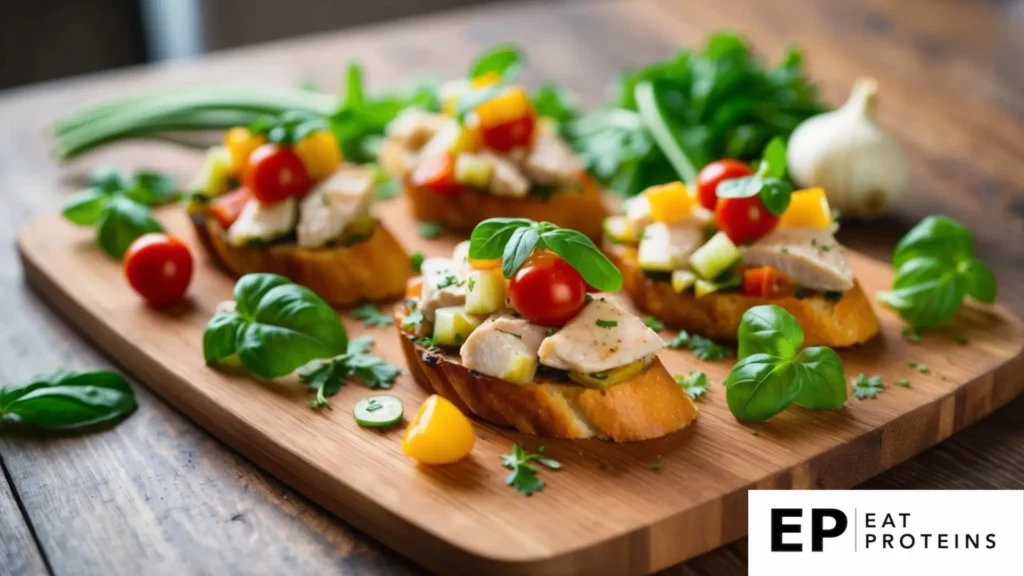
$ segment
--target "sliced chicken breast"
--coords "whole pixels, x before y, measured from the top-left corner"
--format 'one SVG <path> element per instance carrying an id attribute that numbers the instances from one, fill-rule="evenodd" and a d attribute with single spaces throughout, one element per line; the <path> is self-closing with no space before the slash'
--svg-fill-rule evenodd
<path id="1" fill-rule="evenodd" d="M 658 222 L 649 225 L 645 228 L 638 248 L 639 252 L 638 256 L 642 265 L 646 262 L 659 262 L 663 265 L 657 268 L 668 271 L 689 268 L 689 259 L 691 254 L 705 242 L 706 230 L 706 224 L 696 220 L 685 220 L 675 223 L 669 224 Z"/>
<path id="2" fill-rule="evenodd" d="M 512 161 L 489 151 L 483 151 L 478 156 L 492 165 L 492 176 L 489 189 L 492 195 L 521 198 L 528 196 L 530 189 L 530 182 L 527 178 Z"/>
<path id="3" fill-rule="evenodd" d="M 416 151 L 422 147 L 444 126 L 450 122 L 450 118 L 442 114 L 431 113 L 417 108 L 407 108 L 398 114 L 388 125 L 386 129 L 387 136 L 401 142 L 406 149 Z"/>
<path id="4" fill-rule="evenodd" d="M 290 197 L 284 200 L 270 204 L 264 204 L 254 199 L 250 199 L 243 208 L 238 218 L 227 231 L 228 241 L 232 246 L 242 246 L 255 242 L 267 242 L 288 234 L 294 228 L 296 220 L 297 203 L 294 197 Z"/>
<path id="5" fill-rule="evenodd" d="M 608 295 L 592 299 L 577 316 L 554 334 L 545 338 L 539 349 L 540 364 L 554 368 L 587 374 L 602 372 L 626 365 L 655 353 L 664 347 L 664 343 L 658 334 L 645 325 L 641 319 L 624 309 L 618 301 Z"/>
<path id="6" fill-rule="evenodd" d="M 573 151 L 565 141 L 558 135 L 556 130 L 546 122 L 542 122 L 539 126 L 537 135 L 522 164 L 522 168 L 526 175 L 535 182 L 542 185 L 566 185 L 575 181 L 580 169 L 579 163 Z"/>
<path id="7" fill-rule="evenodd" d="M 854 275 L 848 265 L 844 247 L 836 242 L 831 231 L 827 229 L 809 228 L 777 228 L 750 246 L 741 248 L 745 262 L 750 265 L 775 267 L 789 276 L 797 286 L 820 291 L 846 291 L 854 286 Z"/>
<path id="8" fill-rule="evenodd" d="M 463 344 L 460 351 L 463 366 L 471 370 L 518 384 L 525 384 L 533 381 L 538 363 L 538 349 L 546 334 L 546 328 L 531 323 L 524 319 L 505 314 L 500 314 L 491 317 L 472 332 Z"/>
<path id="9" fill-rule="evenodd" d="M 421 266 L 421 272 L 423 277 L 422 290 L 418 307 L 425 319 L 433 323 L 434 313 L 440 307 L 460 306 L 465 304 L 466 290 L 461 274 L 462 268 L 457 262 L 448 258 L 435 258 L 431 257 L 424 260 Z"/>
<path id="10" fill-rule="evenodd" d="M 336 239 L 344 232 L 345 228 L 369 209 L 375 180 L 375 176 L 367 167 L 349 165 L 343 167 L 311 190 L 301 202 L 299 222 L 297 228 L 297 242 L 300 247 L 319 248 Z"/>

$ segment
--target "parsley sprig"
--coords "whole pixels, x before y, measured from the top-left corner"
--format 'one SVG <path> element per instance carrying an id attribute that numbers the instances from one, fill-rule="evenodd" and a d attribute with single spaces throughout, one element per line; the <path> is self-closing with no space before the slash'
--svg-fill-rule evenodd
<path id="1" fill-rule="evenodd" d="M 668 346 L 673 349 L 687 348 L 698 358 L 707 361 L 717 361 L 731 358 L 735 355 L 731 349 L 717 344 L 711 340 L 698 334 L 691 334 L 684 330 L 681 330 L 678 335 L 668 342 Z"/>
<path id="2" fill-rule="evenodd" d="M 389 314 L 382 313 L 375 305 L 368 303 L 356 307 L 351 310 L 351 314 L 354 319 L 359 320 L 367 327 L 376 327 L 380 328 L 390 326 L 393 322 L 393 317 Z"/>
<path id="3" fill-rule="evenodd" d="M 556 470 L 561 468 L 561 464 L 557 461 L 543 456 L 545 448 L 543 445 L 539 446 L 536 453 L 531 453 L 522 445 L 518 443 L 513 446 L 512 454 L 501 454 L 501 460 L 502 466 L 511 470 L 510 474 L 506 477 L 505 484 L 514 488 L 521 493 L 528 496 L 543 489 L 546 483 L 537 476 L 538 467 L 530 462 L 536 462 L 550 469 Z"/>
<path id="4" fill-rule="evenodd" d="M 861 400 L 872 398 L 876 398 L 878 394 L 883 391 L 883 382 L 881 376 L 875 376 L 869 377 L 862 373 L 853 380 L 853 387 L 852 389 L 854 396 Z"/>
<path id="5" fill-rule="evenodd" d="M 298 373 L 301 381 L 317 394 L 309 404 L 310 408 L 317 409 L 324 408 L 331 409 L 332 406 L 328 398 L 338 393 L 341 387 L 353 377 L 372 389 L 390 388 L 394 381 L 401 373 L 400 368 L 368 353 L 374 344 L 372 337 L 364 336 L 350 340 L 346 353 L 330 359 L 313 363 L 302 368 Z"/>
<path id="6" fill-rule="evenodd" d="M 706 394 L 708 389 L 708 380 L 704 372 L 695 370 L 686 375 L 678 375 L 674 376 L 675 382 L 682 387 L 688 396 L 692 399 L 696 399 Z"/>

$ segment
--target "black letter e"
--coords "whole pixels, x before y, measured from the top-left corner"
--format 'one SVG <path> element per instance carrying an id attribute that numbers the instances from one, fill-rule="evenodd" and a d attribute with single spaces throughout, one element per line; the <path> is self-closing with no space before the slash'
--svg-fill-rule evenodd
<path id="1" fill-rule="evenodd" d="M 801 529 L 800 525 L 792 524 L 784 524 L 783 518 L 798 518 L 802 517 L 802 509 L 785 508 L 787 509 L 772 509 L 771 514 L 771 552 L 802 552 L 802 544 L 798 543 L 784 543 L 782 539 L 784 533 L 800 533 Z"/>

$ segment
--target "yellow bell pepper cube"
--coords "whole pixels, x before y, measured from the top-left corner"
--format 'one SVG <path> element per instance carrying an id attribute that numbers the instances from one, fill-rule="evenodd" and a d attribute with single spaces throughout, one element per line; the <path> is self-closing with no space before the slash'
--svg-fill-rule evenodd
<path id="1" fill-rule="evenodd" d="M 473 111 L 478 128 L 482 131 L 499 126 L 533 115 L 534 110 L 528 94 L 524 88 L 515 86 L 476 106 Z"/>
<path id="2" fill-rule="evenodd" d="M 824 189 L 819 187 L 793 192 L 789 205 L 780 218 L 777 226 L 796 228 L 830 228 L 834 225 L 831 212 Z"/>
<path id="3" fill-rule="evenodd" d="M 254 135 L 246 127 L 235 127 L 228 130 L 225 135 L 224 144 L 228 151 L 230 158 L 231 172 L 235 175 L 241 175 L 247 164 L 249 156 L 258 148 L 266 143 L 266 138 L 262 135 Z"/>
<path id="4" fill-rule="evenodd" d="M 339 146 L 333 134 L 327 131 L 313 132 L 294 146 L 294 150 L 302 161 L 310 178 L 314 180 L 320 180 L 335 172 L 342 163 L 343 157 Z"/>
<path id="5" fill-rule="evenodd" d="M 497 85 L 501 83 L 502 79 L 501 75 L 494 71 L 490 71 L 481 75 L 471 80 L 471 86 L 475 89 L 484 88 Z"/>
<path id="6" fill-rule="evenodd" d="M 697 203 L 695 198 L 690 194 L 684 183 L 678 181 L 648 188 L 643 194 L 650 205 L 652 219 L 657 222 L 671 223 L 688 217 Z"/>

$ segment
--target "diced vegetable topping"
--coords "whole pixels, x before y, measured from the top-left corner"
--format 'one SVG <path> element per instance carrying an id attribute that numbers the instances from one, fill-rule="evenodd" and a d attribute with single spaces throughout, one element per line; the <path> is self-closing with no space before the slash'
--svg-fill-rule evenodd
<path id="1" fill-rule="evenodd" d="M 690 261 L 693 270 L 704 280 L 712 280 L 731 267 L 740 257 L 740 253 L 736 246 L 724 232 L 718 232 L 709 240 L 692 254 Z"/>
<path id="2" fill-rule="evenodd" d="M 459 193 L 463 187 L 455 180 L 455 158 L 449 153 L 426 158 L 420 163 L 410 176 L 410 182 L 412 186 L 426 189 L 444 195 Z"/>
<path id="3" fill-rule="evenodd" d="M 615 243 L 629 244 L 636 243 L 639 239 L 638 229 L 624 216 L 612 216 L 604 220 L 603 226 L 605 236 Z"/>
<path id="4" fill-rule="evenodd" d="M 228 194 L 219 197 L 213 200 L 211 204 L 211 213 L 225 231 L 231 227 L 241 214 L 243 209 L 252 197 L 251 193 L 246 188 L 242 187 Z"/>
<path id="5" fill-rule="evenodd" d="M 506 281 L 502 274 L 500 269 L 495 268 L 487 270 L 475 270 L 470 273 L 467 279 L 466 311 L 471 314 L 479 314 L 486 315 L 496 312 L 504 307 L 506 295 Z"/>
<path id="6" fill-rule="evenodd" d="M 525 89 L 518 87 L 512 87 L 490 99 L 478 104 L 466 119 L 466 126 L 478 129 L 484 146 L 500 151 L 507 151 L 517 147 L 527 146 L 532 140 L 536 121 L 536 113 Z"/>
<path id="7" fill-rule="evenodd" d="M 250 155 L 258 148 L 267 142 L 266 137 L 262 135 L 254 135 L 246 127 L 236 127 L 228 130 L 225 135 L 224 144 L 230 156 L 230 165 L 232 174 L 239 176 L 243 174 L 247 166 Z"/>
<path id="8" fill-rule="evenodd" d="M 334 173 L 340 166 L 343 160 L 341 150 L 333 134 L 327 131 L 318 131 L 307 136 L 294 145 L 294 151 L 300 158 L 310 178 L 314 180 L 320 180 Z"/>
<path id="9" fill-rule="evenodd" d="M 649 188 L 643 193 L 648 202 L 652 219 L 657 222 L 671 223 L 687 218 L 697 203 L 682 182 L 673 182 Z"/>
<path id="10" fill-rule="evenodd" d="M 672 272 L 671 283 L 673 290 L 677 293 L 682 293 L 693 286 L 697 279 L 696 273 L 686 270 L 676 270 Z"/>
<path id="11" fill-rule="evenodd" d="M 778 227 L 809 228 L 818 228 L 831 229 L 833 225 L 833 219 L 824 189 L 817 187 L 793 192 L 788 208 L 781 216 L 778 223 Z"/>
<path id="12" fill-rule="evenodd" d="M 199 193 L 208 198 L 216 197 L 228 192 L 232 170 L 231 155 L 225 146 L 214 146 L 207 150 L 203 164 L 196 178 L 190 186 L 191 191 Z"/>
<path id="13" fill-rule="evenodd" d="M 774 267 L 762 266 L 763 267 L 750 268 L 743 271 L 743 294 L 759 298 L 779 298 L 789 296 L 794 293 L 794 285 L 790 278 Z"/>
<path id="14" fill-rule="evenodd" d="M 461 345 L 473 330 L 477 328 L 484 319 L 468 313 L 464 306 L 455 306 L 453 307 L 438 308 L 435 313 L 433 338 L 438 345 L 447 346 Z"/>
<path id="15" fill-rule="evenodd" d="M 462 153 L 457 156 L 454 169 L 455 171 L 454 177 L 456 182 L 460 184 L 480 189 L 487 189 L 490 185 L 493 174 L 493 165 L 483 157 L 474 154 Z"/>

